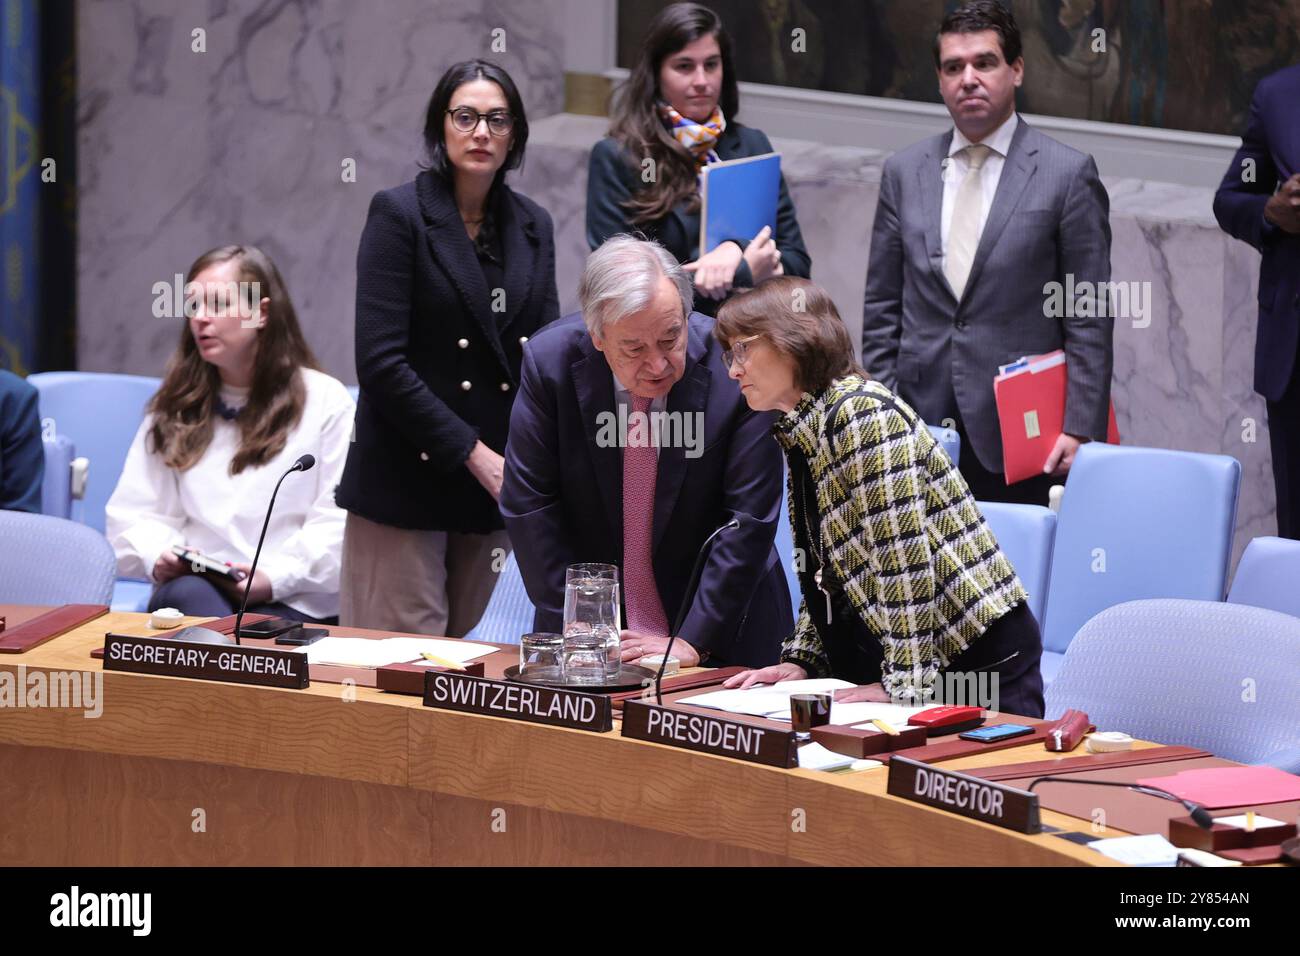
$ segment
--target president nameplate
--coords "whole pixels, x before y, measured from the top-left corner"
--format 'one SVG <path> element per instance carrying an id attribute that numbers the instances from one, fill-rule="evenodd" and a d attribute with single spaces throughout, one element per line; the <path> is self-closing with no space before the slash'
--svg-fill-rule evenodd
<path id="1" fill-rule="evenodd" d="M 304 652 L 267 647 L 189 642 L 173 639 L 108 633 L 105 639 L 103 665 L 105 671 L 117 671 L 294 689 L 309 687 L 308 659 Z"/>
<path id="2" fill-rule="evenodd" d="M 424 706 L 429 707 L 605 733 L 612 729 L 612 705 L 608 696 L 585 692 L 551 688 L 477 677 L 451 671 L 430 671 L 425 678 Z"/>
<path id="3" fill-rule="evenodd" d="M 1030 792 L 951 770 L 941 769 L 895 754 L 890 760 L 887 790 L 889 794 L 1026 834 L 1041 833 L 1038 796 Z"/>
<path id="4" fill-rule="evenodd" d="M 798 762 L 795 736 L 792 731 L 774 728 L 661 706 L 647 701 L 628 699 L 623 704 L 622 736 L 783 768 L 796 767 Z"/>

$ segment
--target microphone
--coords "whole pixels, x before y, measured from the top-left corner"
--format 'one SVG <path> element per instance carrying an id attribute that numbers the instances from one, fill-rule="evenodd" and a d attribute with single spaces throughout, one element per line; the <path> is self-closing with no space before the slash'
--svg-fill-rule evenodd
<path id="1" fill-rule="evenodd" d="M 289 475 L 295 472 L 306 472 L 315 466 L 315 457 L 310 454 L 304 454 L 279 478 L 271 497 L 253 561 L 247 576 L 244 594 L 235 624 L 234 634 L 236 646 L 241 644 L 240 629 L 248 602 L 252 584 L 260 554 L 269 525 L 269 521 L 280 486 Z"/>
<path id="2" fill-rule="evenodd" d="M 739 528 L 741 521 L 734 517 L 732 519 L 712 532 L 701 546 L 674 625 L 671 630 L 668 644 L 664 652 L 655 680 L 656 703 L 662 706 L 662 694 L 661 687 L 664 674 L 673 644 L 684 622 L 694 597 L 702 571 L 704 560 L 713 541 L 723 532 Z"/>
<path id="3" fill-rule="evenodd" d="M 1050 776 L 1044 776 L 1032 780 L 1026 789 L 1032 791 L 1037 784 L 1044 782 L 1120 787 L 1180 803 L 1186 808 L 1194 822 L 1203 829 L 1210 830 L 1214 823 L 1214 818 L 1204 806 L 1188 799 L 1182 798 L 1168 791 L 1156 787 L 1113 781 L 1081 780 Z"/>

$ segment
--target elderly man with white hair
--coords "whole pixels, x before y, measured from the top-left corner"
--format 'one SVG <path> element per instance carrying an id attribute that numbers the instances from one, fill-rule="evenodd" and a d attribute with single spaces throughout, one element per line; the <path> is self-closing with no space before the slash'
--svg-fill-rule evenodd
<path id="1" fill-rule="evenodd" d="M 524 350 L 520 389 L 512 411 L 500 506 L 530 598 L 537 608 L 535 630 L 557 632 L 561 630 L 566 566 L 584 562 L 610 563 L 620 567 L 625 621 L 621 640 L 624 661 L 663 652 L 681 608 L 687 609 L 671 652 L 684 665 L 773 664 L 794 623 L 787 584 L 773 543 L 782 501 L 782 463 L 772 432 L 773 414 L 753 412 L 728 377 L 728 359 L 711 334 L 713 320 L 692 311 L 692 283 L 672 255 L 654 242 L 616 235 L 590 254 L 579 289 L 581 313 L 563 318 L 532 338 Z M 712 532 L 734 519 L 738 525 L 718 535 L 708 548 L 698 586 L 688 594 L 693 567 Z"/>

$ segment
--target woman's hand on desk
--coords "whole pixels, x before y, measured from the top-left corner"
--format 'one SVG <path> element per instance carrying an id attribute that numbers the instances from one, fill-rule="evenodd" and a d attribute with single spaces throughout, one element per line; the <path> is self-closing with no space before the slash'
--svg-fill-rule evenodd
<path id="1" fill-rule="evenodd" d="M 883 690 L 883 686 L 879 681 L 872 684 L 837 690 L 834 693 L 834 700 L 838 702 L 891 702 L 891 698 L 888 693 Z"/>
<path id="2" fill-rule="evenodd" d="M 730 241 L 722 243 L 712 251 L 703 255 L 697 260 L 683 265 L 684 271 L 693 275 L 696 288 L 701 294 L 715 300 L 723 298 L 732 287 L 736 270 L 743 257 L 739 245 Z"/>
<path id="3" fill-rule="evenodd" d="M 797 664 L 786 662 L 758 669 L 747 670 L 733 676 L 723 683 L 724 688 L 746 689 L 757 684 L 775 684 L 783 681 L 808 679 L 808 672 Z"/>
<path id="4" fill-rule="evenodd" d="M 630 630 L 621 630 L 620 637 L 622 660 L 626 662 L 635 661 L 647 655 L 662 655 L 668 647 L 668 637 L 656 637 Z M 700 662 L 699 654 L 694 647 L 678 637 L 673 643 L 671 655 L 678 659 L 682 668 L 698 666 Z"/>
<path id="5" fill-rule="evenodd" d="M 504 458 L 480 441 L 475 445 L 466 461 L 466 466 L 483 487 L 487 490 L 494 500 L 499 501 L 503 478 Z"/>

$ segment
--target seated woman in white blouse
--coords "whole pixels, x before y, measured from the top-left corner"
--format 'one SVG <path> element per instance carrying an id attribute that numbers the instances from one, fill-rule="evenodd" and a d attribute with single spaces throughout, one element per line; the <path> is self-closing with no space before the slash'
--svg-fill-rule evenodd
<path id="1" fill-rule="evenodd" d="M 249 611 L 326 624 L 337 619 L 340 558 L 345 515 L 332 501 L 348 450 L 355 406 L 343 384 L 318 370 L 278 271 L 264 253 L 252 246 L 224 246 L 204 254 L 190 268 L 186 278 L 187 321 L 176 352 L 129 451 L 120 481 L 107 506 L 107 537 L 116 551 L 119 574 L 157 582 L 148 608 L 174 607 L 189 615 L 226 616 L 238 608 L 246 583 L 196 573 L 171 550 L 178 544 L 233 565 L 247 576 L 275 483 L 304 453 L 315 457 L 316 467 L 288 477 L 281 486 L 249 594 Z"/>

